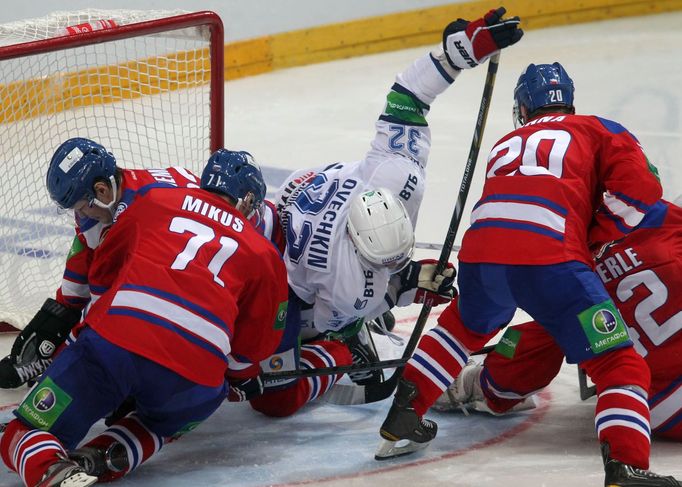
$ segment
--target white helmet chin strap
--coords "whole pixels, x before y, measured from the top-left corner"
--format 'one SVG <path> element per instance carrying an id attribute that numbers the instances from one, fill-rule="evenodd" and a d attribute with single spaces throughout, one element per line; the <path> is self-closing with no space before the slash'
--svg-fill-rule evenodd
<path id="1" fill-rule="evenodd" d="M 111 185 L 113 197 L 110 203 L 106 204 L 101 201 L 95 197 L 92 202 L 92 204 L 100 208 L 108 210 L 111 214 L 113 220 L 115 210 L 114 208 L 118 202 L 117 194 L 118 192 L 118 187 L 116 183 L 115 176 L 111 175 L 109 180 Z"/>

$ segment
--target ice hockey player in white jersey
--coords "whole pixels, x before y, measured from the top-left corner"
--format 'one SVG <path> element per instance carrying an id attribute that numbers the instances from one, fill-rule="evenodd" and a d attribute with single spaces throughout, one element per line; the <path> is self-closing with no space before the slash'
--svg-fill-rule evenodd
<path id="1" fill-rule="evenodd" d="M 517 42 L 522 35 L 517 18 L 503 20 L 504 8 L 489 12 L 478 24 L 485 26 L 471 36 L 459 36 L 455 46 L 451 30 L 444 36 L 442 45 L 418 59 L 398 76 L 388 95 L 384 110 L 376 124 L 376 134 L 369 151 L 362 160 L 295 172 L 280 188 L 276 201 L 286 234 L 287 246 L 285 258 L 291 288 L 302 301 L 313 305 L 311 315 L 303 314 L 303 333 L 352 333 L 354 325 L 378 316 L 391 307 L 431 299 L 434 305 L 446 302 L 453 294 L 454 269 L 448 267 L 442 275 L 434 276 L 435 261 L 411 261 L 414 244 L 414 230 L 426 183 L 426 169 L 431 143 L 431 134 L 425 118 L 434 99 L 453 83 L 462 70 L 451 59 L 475 59 L 480 63 L 499 50 Z"/>

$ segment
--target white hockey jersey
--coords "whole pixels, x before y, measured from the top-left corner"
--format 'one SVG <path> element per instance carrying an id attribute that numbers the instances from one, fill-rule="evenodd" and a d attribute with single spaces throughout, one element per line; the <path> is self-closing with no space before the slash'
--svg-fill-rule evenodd
<path id="1" fill-rule="evenodd" d="M 304 301 L 313 304 L 313 321 L 316 332 L 338 331 L 362 318 L 372 319 L 389 309 L 385 296 L 390 276 L 388 269 L 371 269 L 364 267 L 346 230 L 350 202 L 357 194 L 381 187 L 391 190 L 405 205 L 414 229 L 425 188 L 425 171 L 431 144 L 430 130 L 424 117 L 431 101 L 453 81 L 454 77 L 444 72 L 438 59 L 431 55 L 419 59 L 399 76 L 387 98 L 386 108 L 376 124 L 376 135 L 364 160 L 296 172 L 282 185 L 276 198 L 286 234 L 287 246 L 285 257 L 290 288 Z M 304 328 L 302 336 L 309 335 Z"/>

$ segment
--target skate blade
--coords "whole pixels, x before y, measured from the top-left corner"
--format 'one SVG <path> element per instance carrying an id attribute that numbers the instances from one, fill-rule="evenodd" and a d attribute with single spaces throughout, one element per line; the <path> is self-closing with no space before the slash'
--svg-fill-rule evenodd
<path id="1" fill-rule="evenodd" d="M 83 472 L 74 475 L 68 478 L 63 480 L 59 485 L 59 487 L 87 487 L 93 485 L 98 481 L 97 477 L 91 476 Z"/>
<path id="2" fill-rule="evenodd" d="M 407 455 L 425 448 L 429 445 L 430 442 L 419 443 L 408 440 L 391 441 L 391 440 L 382 439 L 382 441 L 379 445 L 375 453 L 375 459 L 380 461 Z"/>

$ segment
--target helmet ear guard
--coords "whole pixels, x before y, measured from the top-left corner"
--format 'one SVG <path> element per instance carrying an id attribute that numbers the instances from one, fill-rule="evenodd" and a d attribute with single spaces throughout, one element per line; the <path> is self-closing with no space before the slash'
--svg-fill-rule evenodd
<path id="1" fill-rule="evenodd" d="M 388 267 L 393 272 L 398 272 L 409 263 L 413 253 L 415 241 L 414 232 L 409 216 L 402 202 L 392 194 L 390 190 L 383 188 L 361 193 L 351 201 L 347 225 L 347 230 L 359 256 L 372 267 Z"/>
<path id="2" fill-rule="evenodd" d="M 234 200 L 237 207 L 248 217 L 260 211 L 265 197 L 267 188 L 259 166 L 251 154 L 245 151 L 232 151 L 225 149 L 219 149 L 211 155 L 202 173 L 200 186 L 204 189 L 228 196 Z"/>
<path id="3" fill-rule="evenodd" d="M 520 76 L 514 91 L 514 107 L 513 112 L 514 124 L 516 128 L 525 124 L 537 109 L 548 107 L 558 107 L 573 110 L 574 92 L 574 83 L 566 71 L 560 63 L 555 62 L 551 64 L 530 64 Z"/>
<path id="4" fill-rule="evenodd" d="M 94 185 L 99 180 L 109 181 L 116 195 L 116 184 L 115 180 L 116 166 L 116 158 L 101 145 L 89 139 L 81 138 L 72 138 L 62 143 L 56 150 L 50 162 L 46 178 L 46 185 L 51 198 L 59 207 L 66 209 L 73 208 L 79 200 L 86 199 L 92 204 L 108 208 L 114 204 L 116 198 L 108 205 L 97 200 Z"/>

